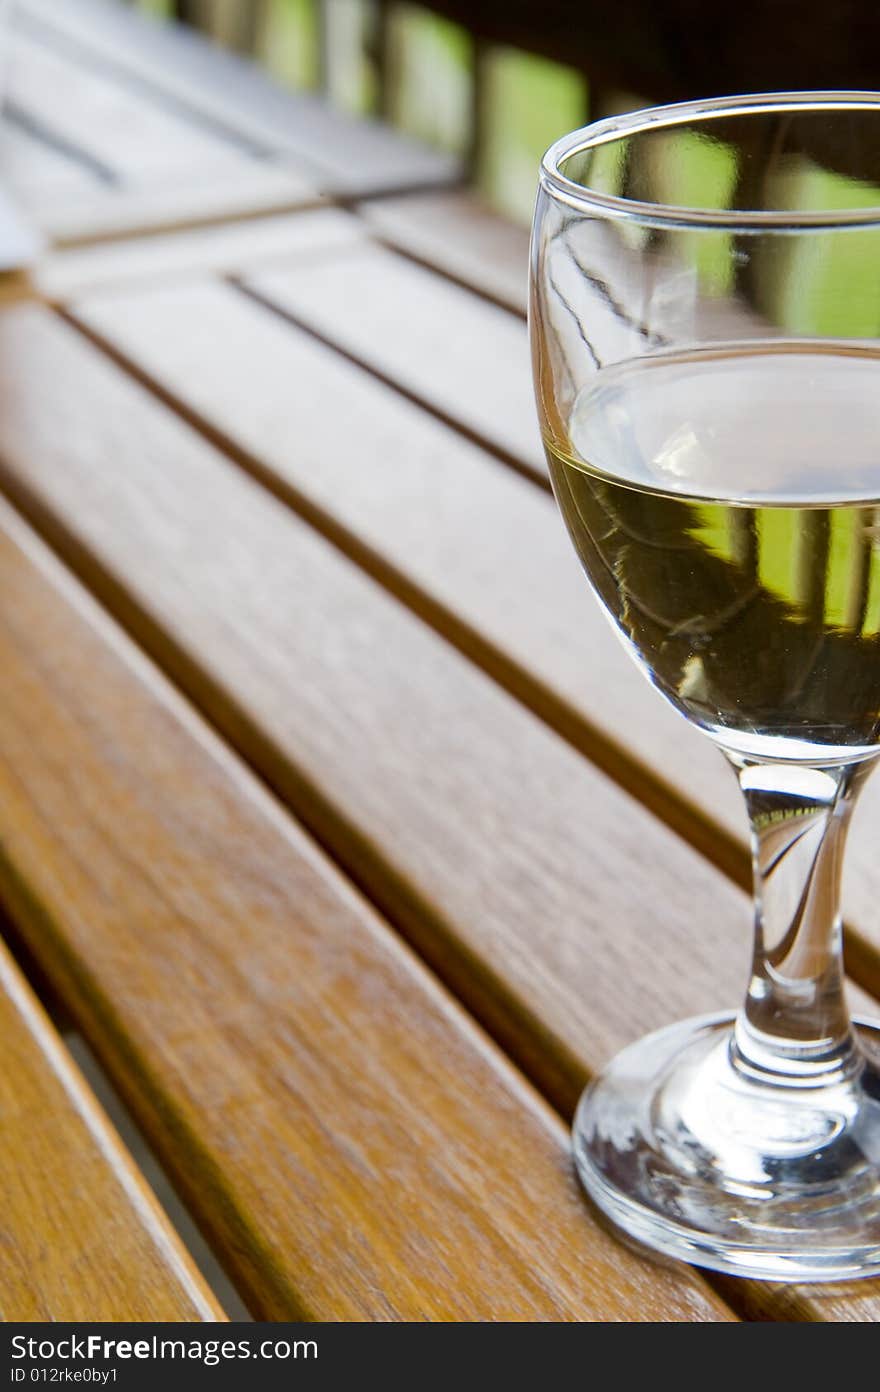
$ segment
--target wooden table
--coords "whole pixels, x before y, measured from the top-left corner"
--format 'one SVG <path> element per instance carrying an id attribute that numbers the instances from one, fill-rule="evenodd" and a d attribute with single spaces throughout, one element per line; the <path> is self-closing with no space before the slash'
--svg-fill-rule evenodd
<path id="1" fill-rule="evenodd" d="M 871 1320 L 880 1313 L 879 1285 L 772 1287 L 657 1264 L 621 1245 L 599 1225 L 573 1179 L 566 1125 L 584 1079 L 624 1042 L 675 1017 L 735 1002 L 742 993 L 749 943 L 744 823 L 718 757 L 638 678 L 581 581 L 549 496 L 533 418 L 523 315 L 525 236 L 474 206 L 448 161 L 271 88 L 231 59 L 95 0 L 22 0 L 4 175 L 52 243 L 33 275 L 5 280 L 0 326 L 0 888 L 10 943 L 0 962 L 3 1224 L 0 1299 L 4 1319 L 222 1319 L 222 1312 L 58 1035 L 75 1023 L 124 1097 L 254 1315 L 276 1319 Z M 876 785 L 857 818 L 846 884 L 855 997 L 880 990 Z"/>

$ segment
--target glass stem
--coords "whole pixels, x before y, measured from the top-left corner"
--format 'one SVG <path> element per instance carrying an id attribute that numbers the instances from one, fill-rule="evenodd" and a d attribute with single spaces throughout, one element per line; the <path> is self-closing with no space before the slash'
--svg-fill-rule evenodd
<path id="1" fill-rule="evenodd" d="M 835 767 L 810 767 L 780 763 L 735 765 L 750 820 L 755 898 L 755 948 L 748 994 L 735 1026 L 732 1059 L 739 1069 L 765 1082 L 789 1085 L 819 1085 L 838 1081 L 856 1069 L 860 1058 L 844 997 L 840 884 L 846 834 L 855 799 L 875 763 L 871 760 Z"/>

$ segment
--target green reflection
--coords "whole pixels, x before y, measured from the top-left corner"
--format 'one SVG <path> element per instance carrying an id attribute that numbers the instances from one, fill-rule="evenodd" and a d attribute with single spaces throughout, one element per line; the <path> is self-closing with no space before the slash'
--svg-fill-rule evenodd
<path id="1" fill-rule="evenodd" d="M 823 232 L 784 241 L 774 249 L 783 262 L 782 273 L 764 278 L 766 304 L 761 306 L 780 327 L 794 334 L 849 337 L 872 337 L 880 333 L 880 275 L 877 268 L 878 232 L 867 230 Z M 777 175 L 774 185 L 777 201 L 794 211 L 825 210 L 850 210 L 880 206 L 880 187 L 819 168 L 809 160 L 800 157 L 791 168 Z"/>
<path id="2" fill-rule="evenodd" d="M 735 149 L 728 143 L 708 138 L 700 132 L 684 129 L 655 136 L 652 151 L 652 195 L 656 202 L 696 208 L 725 209 L 733 206 L 738 174 L 738 161 Z M 677 254 L 684 258 L 696 271 L 699 286 L 703 294 L 711 298 L 724 296 L 731 288 L 736 267 L 731 254 L 732 238 L 730 233 L 712 230 L 697 230 L 676 235 Z"/>

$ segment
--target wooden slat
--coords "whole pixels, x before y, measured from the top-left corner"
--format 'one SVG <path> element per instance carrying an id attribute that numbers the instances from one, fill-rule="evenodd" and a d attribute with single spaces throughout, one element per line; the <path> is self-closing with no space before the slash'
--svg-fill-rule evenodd
<path id="1" fill-rule="evenodd" d="M 18 40 L 22 56 L 13 92 L 21 120 L 30 120 L 43 137 L 10 119 L 0 131 L 0 166 L 15 191 L 44 232 L 56 241 L 73 241 L 188 224 L 312 204 L 320 200 L 315 183 L 289 160 L 258 160 L 214 137 L 210 142 L 211 158 L 204 160 L 205 135 L 173 116 L 174 139 L 169 138 L 169 116 L 160 109 L 156 112 L 144 98 L 95 81 L 95 75 L 27 40 Z M 59 65 L 63 77 L 64 103 L 55 94 Z M 57 136 L 58 148 L 49 143 Z"/>
<path id="2" fill-rule="evenodd" d="M 225 286 L 206 282 L 92 301 L 84 312 L 89 324 L 166 393 L 248 455 L 248 465 L 297 508 L 320 510 L 320 526 L 339 537 L 346 549 L 452 637 L 573 741 L 720 859 L 719 842 L 738 847 L 746 827 L 739 791 L 714 748 L 645 684 L 584 584 L 551 498 L 332 350 Z M 328 447 L 328 422 L 335 419 L 344 402 L 344 434 L 358 447 Z"/>
<path id="3" fill-rule="evenodd" d="M 3 360 L 0 442 L 3 483 L 284 796 L 562 1105 L 570 1106 L 586 1073 L 627 1039 L 673 1017 L 738 999 L 744 986 L 748 932 L 745 899 L 716 871 L 275 501 L 90 351 L 73 332 L 33 308 L 8 312 L 0 325 Z M 823 1303 L 827 1318 L 869 1318 L 879 1310 L 871 1287 Z M 817 1315 L 808 1293 L 789 1296 L 804 1318 Z M 751 1307 L 766 1309 L 766 1289 L 748 1287 Z M 342 416 L 328 423 L 328 446 L 339 441 Z"/>
<path id="4" fill-rule="evenodd" d="M 144 1181 L 8 953 L 0 943 L 0 1112 L 3 1118 L 3 1143 L 0 1149 L 0 1182 L 3 1194 L 2 1240 L 0 1244 L 0 1320 L 8 1321 L 161 1321 L 220 1320 L 224 1317 Z"/>
<path id="5" fill-rule="evenodd" d="M 497 215 L 470 193 L 462 190 L 440 190 L 363 202 L 358 210 L 380 237 L 413 256 L 443 271 L 518 313 L 525 314 L 528 295 L 528 230 Z"/>
<path id="6" fill-rule="evenodd" d="M 380 246 L 368 246 L 356 257 L 321 268 L 288 268 L 247 275 L 246 283 L 264 297 L 335 342 L 442 415 L 450 417 L 540 479 L 546 476 L 535 413 L 525 328 L 519 318 Z M 355 302 L 359 312 L 350 313 Z"/>
<path id="7" fill-rule="evenodd" d="M 183 228 L 193 225 L 314 205 L 321 200 L 314 186 L 298 172 L 267 162 L 243 161 L 230 173 L 203 176 L 197 171 L 162 182 L 158 187 L 143 188 L 99 185 L 68 197 L 59 197 L 53 190 L 25 196 L 24 201 L 44 232 L 57 244 L 67 244 L 125 235 Z"/>
<path id="8" fill-rule="evenodd" d="M 206 271 L 231 272 L 250 265 L 287 259 L 294 250 L 307 260 L 356 245 L 364 239 L 363 225 L 354 217 L 336 209 L 325 208 L 263 218 L 256 218 L 172 234 L 124 239 L 113 243 L 58 250 L 43 258 L 33 274 L 34 285 L 45 297 L 63 299 L 79 291 L 109 288 L 141 280 L 160 281 Z"/>
<path id="9" fill-rule="evenodd" d="M 24 934 L 74 1009 L 262 1315 L 352 1319 L 725 1319 L 730 1314 L 694 1274 L 658 1268 L 619 1248 L 591 1216 L 572 1178 L 562 1126 L 365 904 L 336 875 L 315 848 L 4 507 L 0 507 L 0 662 L 3 702 L 0 820 L 4 831 L 0 879 Z"/>
<path id="10" fill-rule="evenodd" d="M 356 194 L 450 182 L 461 173 L 458 161 L 402 135 L 380 122 L 358 121 L 314 98 L 284 90 L 253 65 L 231 53 L 218 50 L 191 31 L 156 25 L 116 5 L 98 0 L 68 0 L 64 6 L 33 0 L 22 0 L 20 23 L 47 46 L 76 57 L 97 72 L 112 74 L 146 94 L 161 94 L 171 109 L 193 113 L 219 131 L 295 157 L 305 170 L 315 170 L 322 192 Z"/>
<path id="11" fill-rule="evenodd" d="M 83 69 L 18 32 L 11 55 L 8 79 L 9 97 L 14 106 L 47 130 L 55 130 L 125 182 L 155 183 L 178 174 L 231 174 L 247 158 L 243 152 L 222 138 L 151 103 L 114 80 Z"/>

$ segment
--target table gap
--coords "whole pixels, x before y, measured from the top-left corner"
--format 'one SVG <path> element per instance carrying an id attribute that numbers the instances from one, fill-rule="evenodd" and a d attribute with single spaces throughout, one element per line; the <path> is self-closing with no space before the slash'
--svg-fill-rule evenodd
<path id="1" fill-rule="evenodd" d="M 265 310 L 295 327 L 365 371 L 382 384 L 425 411 L 466 439 L 497 459 L 536 487 L 548 494 L 552 492 L 549 477 L 509 452 L 501 445 L 460 422 L 456 416 L 448 413 L 416 392 L 402 385 L 389 375 L 321 333 L 286 307 L 279 305 L 237 276 L 222 277 L 225 282 Z"/>
<path id="2" fill-rule="evenodd" d="M 268 210 L 265 206 L 246 207 L 231 211 L 185 216 L 171 224 L 163 222 L 145 226 L 137 225 L 87 233 L 57 236 L 53 241 L 53 249 L 59 251 L 74 251 L 104 245 L 113 246 L 130 242 L 137 242 L 246 223 L 254 223 L 342 205 L 335 200 L 316 192 L 312 199 L 292 198 L 290 202 L 273 204 Z"/>
<path id="3" fill-rule="evenodd" d="M 38 118 L 33 116 L 13 100 L 7 100 L 3 110 L 3 119 L 17 126 L 33 138 L 84 168 L 100 183 L 116 188 L 121 187 L 122 182 L 116 171 L 58 131 L 47 126 Z"/>
<path id="4" fill-rule="evenodd" d="M 232 1322 L 251 1322 L 254 1318 L 232 1280 L 225 1272 L 162 1163 L 85 1037 L 76 1026 L 62 1030 L 64 1042 L 102 1108 L 119 1134 L 123 1144 L 159 1202 L 168 1221 L 222 1308 Z"/>
<path id="5" fill-rule="evenodd" d="M 75 1028 L 74 1018 L 66 1002 L 54 985 L 22 935 L 11 911 L 4 901 L 0 898 L 0 938 L 35 996 L 58 1033 L 64 1036 Z"/>
<path id="6" fill-rule="evenodd" d="M 458 287 L 471 293 L 477 298 L 505 311 L 520 322 L 527 321 L 527 313 L 513 306 L 508 298 L 477 283 L 476 279 L 457 274 L 451 269 L 397 241 L 389 234 L 365 220 L 371 239 L 383 248 Z M 391 189 L 348 198 L 341 196 L 334 200 L 353 214 L 362 216 L 363 205 L 390 199 L 400 199 L 438 192 L 434 184 L 422 189 L 412 187 L 403 191 Z M 449 192 L 460 191 L 471 192 L 473 187 L 463 180 L 458 186 L 451 186 Z"/>
<path id="7" fill-rule="evenodd" d="M 380 184 L 366 192 L 359 190 L 351 192 L 329 189 L 326 195 L 328 202 L 354 214 L 358 214 L 358 205 L 366 201 L 400 198 L 411 195 L 415 197 L 431 194 L 441 194 L 471 191 L 471 186 L 464 175 L 454 173 L 443 179 L 429 176 L 422 181 L 411 180 L 403 187 L 392 183 L 385 185 Z M 369 236 L 378 241 L 375 228 L 369 228 Z M 396 252 L 400 252 L 400 248 L 395 245 L 391 248 Z M 466 288 L 473 290 L 473 286 L 468 284 Z M 431 264 L 430 269 L 437 269 Z"/>
<path id="8" fill-rule="evenodd" d="M 80 1071 L 100 1107 L 117 1131 L 123 1146 L 160 1205 L 167 1220 L 225 1313 L 234 1321 L 251 1321 L 252 1317 L 238 1292 L 219 1264 L 154 1151 L 80 1030 L 75 1017 L 26 942 L 6 904 L 0 899 L 0 939 Z"/>

